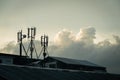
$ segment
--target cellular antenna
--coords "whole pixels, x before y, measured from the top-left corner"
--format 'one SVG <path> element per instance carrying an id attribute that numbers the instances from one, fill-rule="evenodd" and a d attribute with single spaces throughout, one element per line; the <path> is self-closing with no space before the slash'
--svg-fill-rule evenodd
<path id="1" fill-rule="evenodd" d="M 28 28 L 28 38 L 30 38 L 30 28 Z"/>
<path id="2" fill-rule="evenodd" d="M 39 58 L 42 52 L 43 55 L 43 59 L 44 61 L 46 57 L 49 56 L 48 53 L 47 49 L 48 45 L 48 36 L 44 35 L 45 36 L 41 36 L 41 43 L 42 49 L 39 55 Z"/>
<path id="3" fill-rule="evenodd" d="M 35 27 L 33 28 L 28 28 L 28 39 L 30 39 L 30 43 L 27 51 L 27 54 L 30 49 L 30 56 L 32 60 L 33 57 L 33 51 L 35 50 L 36 55 L 38 58 L 37 53 L 34 42 L 36 34 L 36 28 Z"/>
<path id="4" fill-rule="evenodd" d="M 20 56 L 22 56 L 22 46 L 24 50 L 24 51 L 26 54 L 27 57 L 27 54 L 23 45 L 22 40 L 27 37 L 26 36 L 25 34 L 22 34 L 22 30 L 21 29 L 18 33 L 17 31 L 17 42 L 19 43 L 19 47 L 20 51 L 19 49 L 20 53 L 19 51 Z"/>

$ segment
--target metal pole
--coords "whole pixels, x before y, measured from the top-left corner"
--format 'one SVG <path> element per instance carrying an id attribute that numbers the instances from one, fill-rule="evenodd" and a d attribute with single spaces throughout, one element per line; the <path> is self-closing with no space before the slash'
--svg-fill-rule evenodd
<path id="1" fill-rule="evenodd" d="M 20 46 L 19 44 L 20 48 L 20 56 L 22 56 L 22 29 L 19 35 L 20 35 Z"/>
<path id="2" fill-rule="evenodd" d="M 46 46 L 45 39 L 45 34 L 43 38 L 44 38 L 44 53 L 43 51 L 44 61 L 45 59 L 46 53 L 45 50 L 45 46 L 46 48 L 45 44 Z"/>
<path id="3" fill-rule="evenodd" d="M 33 44 L 32 35 L 32 27 L 31 30 L 31 44 L 30 42 L 31 46 L 30 50 L 31 52 L 31 60 L 32 58 L 33 49 L 32 42 Z"/>

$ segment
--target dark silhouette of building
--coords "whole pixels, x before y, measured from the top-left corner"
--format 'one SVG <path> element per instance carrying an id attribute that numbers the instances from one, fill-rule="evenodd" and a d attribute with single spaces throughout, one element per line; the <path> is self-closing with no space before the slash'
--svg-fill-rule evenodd
<path id="1" fill-rule="evenodd" d="M 120 75 L 107 73 L 100 73 L 92 72 L 78 71 L 62 70 L 57 69 L 53 69 L 36 67 L 27 66 L 11 65 L 4 65 L 0 64 L 0 80 L 120 80 Z"/>
<path id="2" fill-rule="evenodd" d="M 13 54 L 1 53 L 0 54 L 0 63 L 3 64 L 16 65 L 28 65 L 33 62 L 40 61 L 40 59 L 32 59 L 26 56 L 22 56 Z"/>
<path id="3" fill-rule="evenodd" d="M 85 60 L 79 60 L 66 58 L 60 57 L 47 57 L 45 60 L 45 67 L 51 68 L 66 69 L 76 70 L 89 71 L 104 72 L 106 72 L 106 68 L 98 65 Z"/>
<path id="4" fill-rule="evenodd" d="M 78 70 L 87 71 L 102 72 L 106 72 L 106 68 L 95 64 L 85 60 L 79 60 L 66 58 L 60 57 L 52 57 L 50 56 L 44 59 L 45 60 L 36 59 L 32 59 L 26 56 L 15 55 L 11 54 L 0 53 L 0 62 L 1 64 L 5 64 L 14 65 L 12 64 L 17 65 L 23 65 L 32 66 L 43 67 L 52 68 L 63 69 Z"/>
<path id="5" fill-rule="evenodd" d="M 43 60 L 35 59 L 28 58 L 27 56 L 23 56 L 10 54 L 0 53 L 0 80 L 120 80 L 120 75 L 116 74 L 111 74 L 106 72 L 106 68 L 95 64 L 85 60 L 79 60 L 66 58 L 58 57 L 48 57 Z M 46 66 L 42 67 L 43 63 Z"/>

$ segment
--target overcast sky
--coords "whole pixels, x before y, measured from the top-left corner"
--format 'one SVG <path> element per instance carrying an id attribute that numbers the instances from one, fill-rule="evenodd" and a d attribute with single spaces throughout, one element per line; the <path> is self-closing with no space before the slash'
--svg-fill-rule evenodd
<path id="1" fill-rule="evenodd" d="M 116 61 L 120 61 L 119 56 L 120 58 L 120 48 L 117 46 L 120 46 L 120 37 L 119 39 L 120 31 L 120 0 L 0 0 L 0 45 L 2 45 L 0 48 L 4 48 L 0 51 L 4 51 L 11 52 L 8 50 L 14 49 L 16 47 L 12 44 L 6 44 L 8 43 L 12 41 L 13 41 L 17 42 L 16 35 L 17 32 L 22 29 L 24 33 L 27 33 L 27 28 L 30 27 L 36 27 L 37 29 L 37 34 L 36 39 L 39 40 L 40 36 L 45 33 L 46 34 L 50 37 L 50 41 L 55 43 L 55 45 L 50 45 L 50 50 L 51 54 L 56 52 L 60 56 L 61 51 L 63 52 L 65 57 L 66 56 L 81 59 L 81 58 L 90 60 L 92 61 L 108 67 L 110 71 L 116 73 L 120 73 L 120 69 L 117 67 L 120 67 Z M 115 60 L 114 62 L 116 62 L 116 66 L 111 66 L 113 65 L 107 57 L 108 55 L 111 56 L 112 57 L 113 55 Z M 76 53 L 74 57 L 72 53 L 69 54 L 71 55 L 65 54 L 68 53 L 73 51 L 77 53 L 81 53 L 78 55 L 83 57 L 78 57 Z M 87 56 L 90 51 L 92 54 L 91 56 Z M 88 43 L 86 48 L 83 43 Z M 56 50 L 57 51 L 53 52 L 52 49 L 57 48 Z M 105 53 L 107 53 L 105 57 L 101 56 Z M 61 46 L 62 45 L 65 47 L 59 48 L 57 47 Z M 114 51 L 116 51 L 117 56 L 116 54 L 114 57 Z M 96 59 L 92 59 L 93 56 L 96 56 Z M 102 60 L 106 58 L 106 63 Z M 78 49 L 74 48 L 71 47 L 78 47 Z M 83 56 L 82 53 L 87 53 Z M 90 48 L 94 47 L 94 50 Z M 97 54 L 95 53 L 103 53 L 101 54 Z M 76 44 L 79 42 L 80 45 Z M 112 53 L 108 54 L 109 52 L 113 52 Z M 101 44 L 102 46 L 104 48 L 101 48 Z M 75 49 L 73 50 L 71 51 L 71 49 Z M 112 43 L 115 42 L 114 44 Z M 110 64 L 105 64 L 108 63 Z"/>
<path id="2" fill-rule="evenodd" d="M 49 34 L 52 41 L 54 35 L 60 30 L 65 28 L 71 30 L 72 30 L 77 33 L 81 27 L 85 27 L 90 26 L 94 27 L 97 31 L 97 35 L 99 35 L 98 40 L 102 35 L 103 37 L 101 38 L 107 37 L 107 38 L 111 36 L 109 35 L 116 34 L 120 34 L 119 30 L 120 30 L 120 6 L 120 1 L 118 0 L 0 0 L 0 35 L 1 39 L 0 40 L 0 44 L 7 41 L 12 41 L 12 40 L 16 41 L 16 32 L 21 29 L 25 30 L 23 31 L 27 31 L 27 29 L 26 28 L 34 26 L 36 27 L 38 31 L 37 31 L 39 35 L 37 36 L 38 40 L 40 35 L 44 33 Z"/>

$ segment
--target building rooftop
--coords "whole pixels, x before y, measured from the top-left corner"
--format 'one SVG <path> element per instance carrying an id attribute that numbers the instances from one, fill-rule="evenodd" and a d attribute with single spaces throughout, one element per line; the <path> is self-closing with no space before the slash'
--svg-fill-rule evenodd
<path id="1" fill-rule="evenodd" d="M 0 53 L 0 56 L 4 56 L 15 57 L 28 57 L 26 56 L 22 56 L 14 54 L 2 53 Z"/>
<path id="2" fill-rule="evenodd" d="M 82 60 L 72 59 L 60 57 L 51 57 L 51 56 L 49 57 L 60 61 L 68 64 L 79 65 L 91 66 L 96 67 L 103 67 L 101 66 L 100 66 L 91 62 L 90 62 L 86 60 Z"/>
<path id="3" fill-rule="evenodd" d="M 103 73 L 88 72 L 80 71 L 76 72 L 78 71 L 60 70 L 50 69 L 35 67 L 26 66 L 10 65 L 1 65 L 0 63 L 0 80 L 120 80 L 120 75 L 115 74 Z"/>

